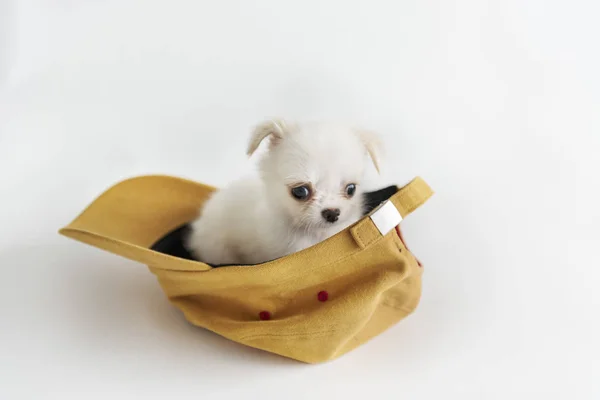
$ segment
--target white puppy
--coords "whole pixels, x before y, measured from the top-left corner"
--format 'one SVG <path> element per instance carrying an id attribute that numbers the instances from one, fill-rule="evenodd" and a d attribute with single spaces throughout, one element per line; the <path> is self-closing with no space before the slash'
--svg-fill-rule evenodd
<path id="1" fill-rule="evenodd" d="M 268 138 L 270 142 L 267 152 L 259 161 L 259 176 L 240 180 L 217 192 L 206 202 L 198 219 L 192 223 L 186 246 L 196 258 L 213 265 L 232 264 L 256 264 L 272 260 L 307 248 L 333 235 L 359 220 L 363 212 L 363 199 L 361 187 L 367 153 L 379 171 L 379 143 L 376 136 L 369 132 L 342 128 L 323 124 L 291 124 L 280 121 L 268 121 L 258 125 L 252 134 L 248 149 L 248 155 L 252 155 L 264 139 Z"/>

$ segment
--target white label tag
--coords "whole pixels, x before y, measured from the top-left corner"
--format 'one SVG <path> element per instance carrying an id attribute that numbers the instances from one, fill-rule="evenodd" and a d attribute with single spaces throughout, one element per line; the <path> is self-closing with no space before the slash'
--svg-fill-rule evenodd
<path id="1" fill-rule="evenodd" d="M 402 220 L 402 217 L 392 202 L 386 201 L 383 205 L 378 208 L 370 217 L 371 219 L 382 235 L 386 235 L 389 231 L 396 227 Z"/>

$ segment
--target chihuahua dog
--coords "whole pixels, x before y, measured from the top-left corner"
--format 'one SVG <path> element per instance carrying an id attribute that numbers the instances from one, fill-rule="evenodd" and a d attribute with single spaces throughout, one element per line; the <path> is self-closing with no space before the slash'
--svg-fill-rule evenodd
<path id="1" fill-rule="evenodd" d="M 267 151 L 259 161 L 258 176 L 237 181 L 217 192 L 205 203 L 198 219 L 191 224 L 191 231 L 186 241 L 186 247 L 198 260 L 215 265 L 253 265 L 276 259 L 312 246 L 339 232 L 359 220 L 363 213 L 363 199 L 361 186 L 368 154 L 378 172 L 381 147 L 377 136 L 370 132 L 317 123 L 298 124 L 277 120 L 270 120 L 258 125 L 252 133 L 247 152 L 250 157 L 265 139 L 269 140 Z"/>

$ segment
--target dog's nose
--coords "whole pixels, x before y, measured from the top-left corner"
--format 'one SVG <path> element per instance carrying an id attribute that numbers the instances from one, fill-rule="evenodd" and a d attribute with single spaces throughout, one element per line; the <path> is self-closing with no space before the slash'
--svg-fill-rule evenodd
<path id="1" fill-rule="evenodd" d="M 340 216 L 340 210 L 338 209 L 323 209 L 322 214 L 323 218 L 328 222 L 332 223 L 337 221 L 339 216 Z"/>

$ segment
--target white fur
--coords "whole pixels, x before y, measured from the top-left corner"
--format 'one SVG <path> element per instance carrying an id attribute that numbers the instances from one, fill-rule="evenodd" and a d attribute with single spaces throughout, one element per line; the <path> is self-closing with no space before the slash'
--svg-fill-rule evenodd
<path id="1" fill-rule="evenodd" d="M 185 244 L 197 259 L 212 264 L 257 264 L 278 258 L 307 248 L 333 235 L 359 220 L 362 214 L 363 205 L 361 185 L 367 153 L 379 170 L 378 143 L 377 137 L 371 133 L 323 124 L 290 124 L 283 121 L 267 121 L 256 127 L 249 142 L 248 154 L 252 155 L 264 139 L 269 138 L 270 142 L 268 150 L 259 161 L 259 175 L 237 180 L 213 195 L 205 204 L 198 219 L 191 224 L 192 231 Z M 311 201 L 303 202 L 293 198 L 289 190 L 298 183 L 310 183 L 313 188 L 314 197 Z M 325 208 L 336 208 L 340 210 L 339 220 L 333 223 L 325 221 L 321 213 Z M 345 196 L 345 186 L 350 183 L 356 184 L 356 193 L 350 199 Z"/>

